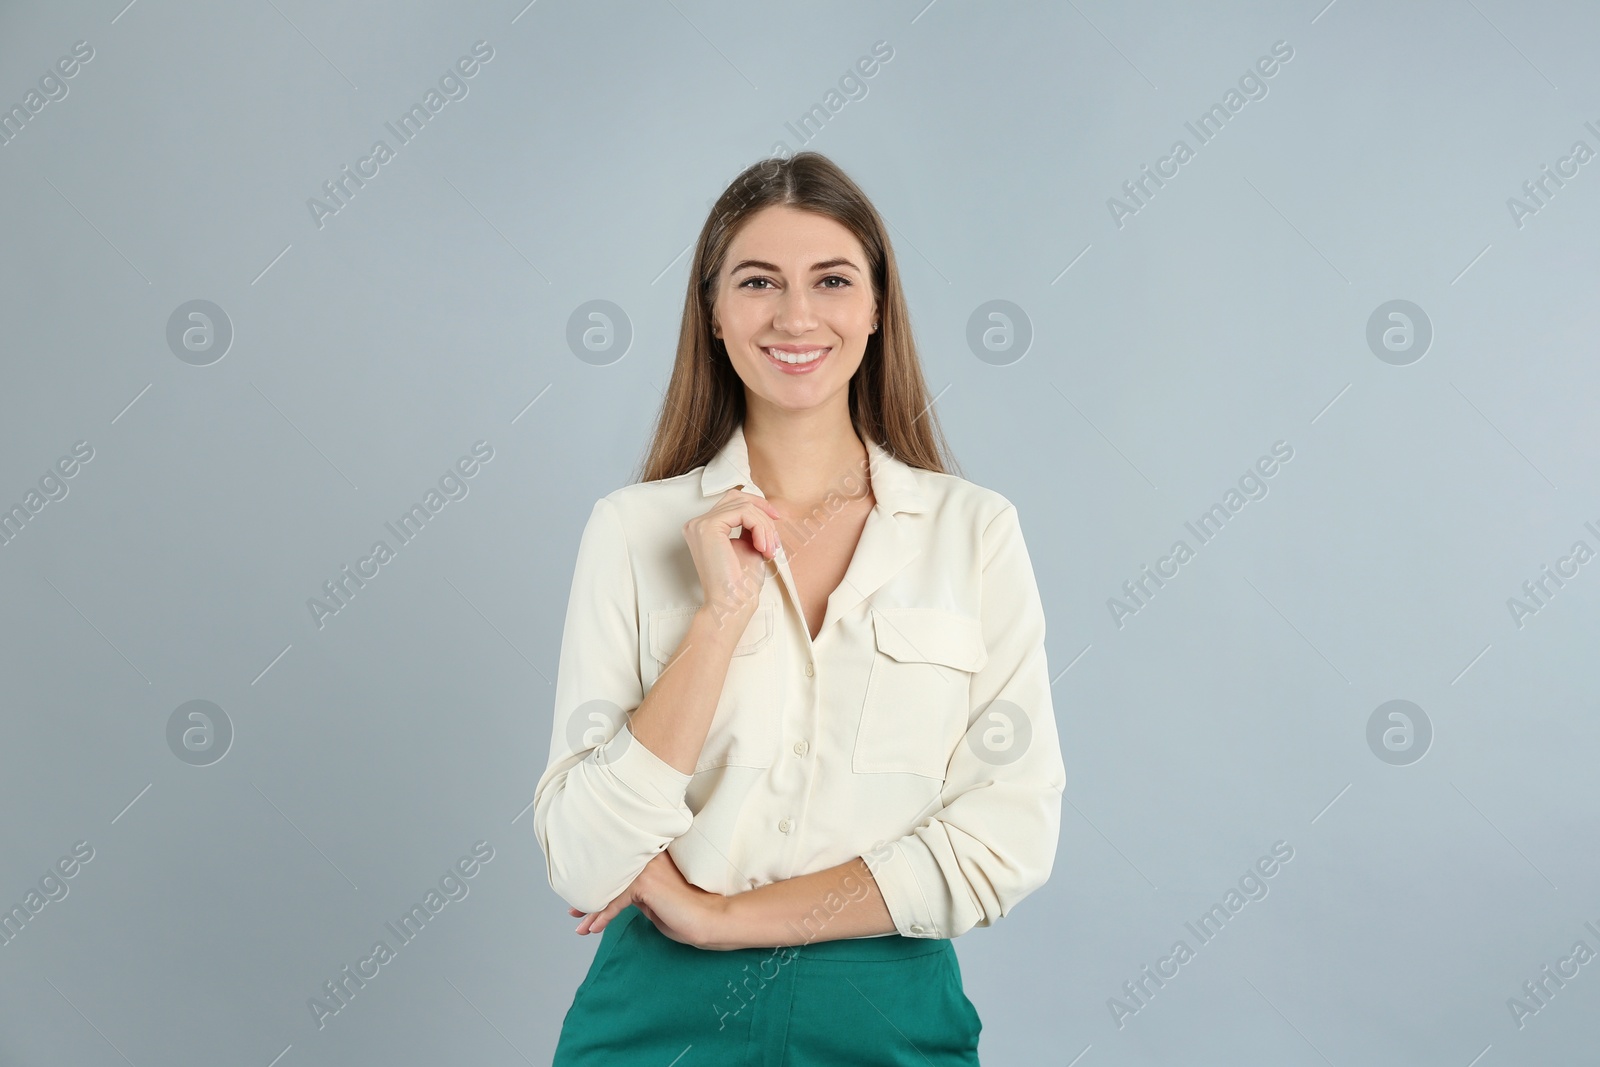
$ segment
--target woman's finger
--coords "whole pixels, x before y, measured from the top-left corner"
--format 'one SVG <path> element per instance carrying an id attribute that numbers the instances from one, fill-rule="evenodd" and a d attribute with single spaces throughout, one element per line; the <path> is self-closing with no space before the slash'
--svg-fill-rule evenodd
<path id="1" fill-rule="evenodd" d="M 743 614 L 751 585 L 763 586 L 765 577 L 757 562 L 775 559 L 781 544 L 774 518 L 777 508 L 762 498 L 729 489 L 709 510 L 686 521 L 682 528 L 707 603 L 733 601 L 733 607 Z"/>
<path id="2" fill-rule="evenodd" d="M 779 511 L 767 498 L 746 492 L 737 492 L 729 490 L 734 499 L 738 499 L 753 505 L 765 512 L 768 516 L 774 519 L 782 518 Z"/>
<path id="3" fill-rule="evenodd" d="M 589 920 L 588 933 L 602 932 L 610 919 L 629 904 L 628 894 L 624 893 L 610 903 L 604 909 Z"/>
<path id="4" fill-rule="evenodd" d="M 764 498 L 730 489 L 714 512 L 722 516 L 720 521 L 727 523 L 727 533 L 735 526 L 740 526 L 751 533 L 753 546 L 764 555 L 771 558 L 780 540 L 775 521 L 780 515 L 776 507 Z"/>
<path id="5" fill-rule="evenodd" d="M 751 498 L 739 506 L 735 513 L 739 525 L 753 534 L 752 540 L 755 546 L 765 557 L 770 558 L 775 555 L 779 540 L 776 524 L 766 511 L 756 506 L 754 502 L 757 498 Z"/>

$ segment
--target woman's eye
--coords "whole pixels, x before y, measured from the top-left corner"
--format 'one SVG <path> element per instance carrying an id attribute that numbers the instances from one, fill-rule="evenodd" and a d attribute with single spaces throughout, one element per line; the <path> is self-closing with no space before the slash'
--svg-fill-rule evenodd
<path id="1" fill-rule="evenodd" d="M 836 290 L 848 287 L 853 283 L 847 278 L 836 275 L 831 275 L 822 279 L 823 287 Z M 756 276 L 745 280 L 738 285 L 742 288 L 766 288 L 772 285 L 771 280 L 764 277 Z M 837 282 L 837 285 L 829 285 L 828 282 Z"/>

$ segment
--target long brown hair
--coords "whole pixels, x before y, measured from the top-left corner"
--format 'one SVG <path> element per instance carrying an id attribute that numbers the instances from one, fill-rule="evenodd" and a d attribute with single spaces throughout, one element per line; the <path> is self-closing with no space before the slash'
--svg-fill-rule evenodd
<path id="1" fill-rule="evenodd" d="M 851 231 L 863 247 L 879 311 L 879 329 L 868 336 L 863 359 L 849 386 L 849 413 L 857 434 L 877 440 L 889 454 L 911 466 L 944 473 L 957 466 L 938 425 L 922 373 L 893 250 L 884 223 L 862 190 L 830 158 L 807 150 L 787 159 L 771 158 L 752 165 L 734 179 L 713 206 L 697 240 L 691 265 L 674 367 L 657 419 L 648 453 L 636 480 L 649 481 L 678 476 L 708 463 L 745 419 L 744 387 L 730 361 L 723 342 L 711 333 L 711 310 L 732 238 L 751 215 L 771 205 L 787 205 L 829 217 Z"/>

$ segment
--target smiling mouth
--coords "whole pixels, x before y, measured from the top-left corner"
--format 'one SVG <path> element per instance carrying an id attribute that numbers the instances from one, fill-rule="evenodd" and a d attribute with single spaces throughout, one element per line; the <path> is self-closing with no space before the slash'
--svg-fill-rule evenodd
<path id="1" fill-rule="evenodd" d="M 788 352 L 765 347 L 761 350 L 770 358 L 782 363 L 793 366 L 800 366 L 814 363 L 832 350 L 827 347 L 820 347 L 799 352 Z"/>

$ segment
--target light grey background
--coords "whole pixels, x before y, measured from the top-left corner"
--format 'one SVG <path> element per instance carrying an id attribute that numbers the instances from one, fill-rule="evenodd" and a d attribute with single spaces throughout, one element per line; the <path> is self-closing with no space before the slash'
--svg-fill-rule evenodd
<path id="1" fill-rule="evenodd" d="M 1600 551 L 1595 415 L 1600 160 L 1589 161 L 1520 226 L 1507 202 L 1582 141 L 1600 150 L 1600 11 L 1580 2 L 1151 3 L 573 3 L 108 2 L 0 5 L 0 106 L 20 103 L 81 39 L 95 54 L 1 150 L 0 506 L 10 509 L 80 440 L 94 455 L 0 552 L 0 905 L 9 910 L 80 840 L 94 855 L 0 952 L 0 1064 L 544 1063 L 594 948 L 548 887 L 527 808 L 548 751 L 553 677 L 577 537 L 591 504 L 630 477 L 671 366 L 692 239 L 726 180 L 781 144 L 825 151 L 861 183 L 893 228 L 927 376 L 965 474 L 1017 503 L 1041 586 L 1068 783 L 1055 876 L 1005 920 L 956 941 L 990 1064 L 1533 1065 L 1594 1056 L 1600 962 L 1589 962 L 1519 1028 L 1507 1003 L 1581 940 L 1600 952 L 1596 779 L 1600 560 L 1591 560 L 1519 625 L 1507 603 L 1581 541 Z M 479 840 L 495 857 L 320 1030 L 307 1004 Z M 321 628 L 306 605 L 481 439 L 494 459 Z M 481 39 L 494 56 L 337 214 L 316 225 L 308 204 Z M 167 741 L 173 711 L 193 699 L 219 705 L 234 730 L 224 759 L 193 767 Z M 224 357 L 196 367 L 168 345 L 168 319 L 192 299 L 218 304 L 235 334 Z M 1396 766 L 1368 743 L 1368 721 L 1389 700 L 1413 701 L 1433 730 L 1422 759 Z M 1185 930 L 1279 840 L 1295 853 L 1208 945 Z M 1208 545 L 1184 530 L 1281 440 L 1294 453 Z M 1389 363 L 1367 344 L 1368 318 L 1391 299 L 1419 306 L 1433 341 Z M 615 302 L 633 336 L 625 352 L 580 358 L 567 341 L 574 314 L 593 299 Z M 1281 40 L 1294 52 L 1207 145 L 1186 130 Z M 978 358 L 966 337 L 991 300 L 1015 303 L 1032 335 L 1027 351 Z M 1196 555 L 1120 627 L 1107 603 L 1182 537 Z M 1120 1027 L 1108 1002 L 1182 937 L 1196 955 Z M 894 53 L 804 144 L 791 127 L 881 41 Z M 1182 137 L 1196 154 L 1120 227 L 1107 204 Z"/>

